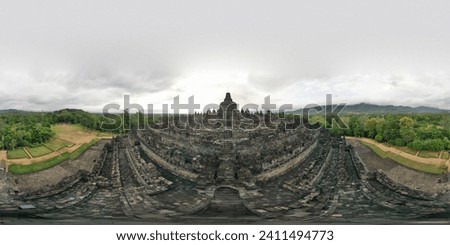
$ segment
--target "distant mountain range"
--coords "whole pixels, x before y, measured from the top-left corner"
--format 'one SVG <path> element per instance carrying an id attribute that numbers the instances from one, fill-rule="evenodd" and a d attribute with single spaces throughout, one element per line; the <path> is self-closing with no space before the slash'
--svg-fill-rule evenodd
<path id="1" fill-rule="evenodd" d="M 450 110 L 442 109 L 431 107 L 422 106 L 416 107 L 405 106 L 383 105 L 379 105 L 364 103 L 358 103 L 360 104 L 348 105 L 340 112 L 346 114 L 395 114 L 402 113 L 406 114 L 413 113 L 450 113 Z M 0 110 L 0 114 L 5 113 L 26 113 L 30 111 L 28 111 L 13 109 L 7 109 L 3 110 Z M 318 111 L 310 111 L 310 114 L 317 114 L 324 113 L 325 106 L 320 107 L 312 107 L 307 109 L 314 109 Z M 303 112 L 303 108 L 293 111 L 287 113 L 294 114 L 300 114 Z M 61 112 L 65 110 L 70 111 L 76 111 L 83 112 L 83 110 L 77 109 L 65 109 L 54 112 Z M 327 110 L 331 113 L 331 106 L 328 106 Z M 338 105 L 333 105 L 334 109 Z M 337 112 L 336 108 L 334 112 Z"/>
<path id="2" fill-rule="evenodd" d="M 340 112 L 346 114 L 397 114 L 402 113 L 406 114 L 415 113 L 450 113 L 450 110 L 441 109 L 430 107 L 423 106 L 415 107 L 404 106 L 384 105 L 377 105 L 365 103 L 358 103 L 360 104 L 348 105 Z M 317 112 L 311 111 L 310 110 L 310 114 L 317 114 L 324 113 L 325 106 L 321 107 L 311 107 L 317 110 Z M 298 109 L 291 113 L 302 113 L 304 109 Z M 327 111 L 331 112 L 331 106 L 327 106 Z M 333 108 L 336 108 L 337 105 L 333 105 Z M 337 112 L 337 110 L 334 111 Z"/>
<path id="3" fill-rule="evenodd" d="M 29 111 L 13 109 L 3 109 L 5 110 L 0 110 L 0 114 L 9 113 L 39 113 L 44 112 L 44 113 L 48 112 L 52 112 L 50 111 Z M 65 108 L 67 109 L 56 110 L 58 111 L 53 111 L 53 112 L 57 113 L 61 113 L 65 111 L 72 112 L 86 112 L 80 109 L 75 109 Z"/>
<path id="4" fill-rule="evenodd" d="M 0 110 L 0 114 L 7 113 L 26 113 L 27 111 L 18 110 L 14 109 L 7 109 L 3 110 Z"/>

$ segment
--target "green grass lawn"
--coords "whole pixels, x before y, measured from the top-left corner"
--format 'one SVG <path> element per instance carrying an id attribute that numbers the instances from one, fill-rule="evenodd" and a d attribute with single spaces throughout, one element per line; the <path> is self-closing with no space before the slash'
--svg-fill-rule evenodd
<path id="1" fill-rule="evenodd" d="M 7 158 L 10 159 L 14 159 L 29 158 L 29 157 L 26 153 L 22 148 L 18 148 L 13 150 L 7 151 Z"/>
<path id="2" fill-rule="evenodd" d="M 438 158 L 440 152 L 436 152 L 432 151 L 423 150 L 419 152 L 418 156 L 426 158 Z"/>
<path id="3" fill-rule="evenodd" d="M 118 134 L 116 134 L 109 132 L 98 132 L 97 135 L 99 137 L 113 137 L 117 135 Z"/>
<path id="4" fill-rule="evenodd" d="M 66 133 L 68 129 L 70 132 L 74 131 L 90 131 L 85 129 L 82 125 L 78 124 L 55 124 L 57 125 L 52 125 L 52 129 L 55 133 L 55 135 Z M 66 128 L 59 126 L 62 125 L 70 125 L 70 128 Z"/>
<path id="5" fill-rule="evenodd" d="M 53 138 L 53 139 L 48 142 L 49 143 L 43 144 L 47 147 L 53 151 L 56 151 L 65 147 L 71 146 L 74 144 L 69 142 L 68 142 L 61 139 Z"/>
<path id="6" fill-rule="evenodd" d="M 367 146 L 378 155 L 383 158 L 388 158 L 393 160 L 398 163 L 410 168 L 424 172 L 434 174 L 440 174 L 447 173 L 447 167 L 445 166 L 437 166 L 429 164 L 425 164 L 408 159 L 396 154 L 389 152 L 385 152 L 376 146 L 372 144 L 365 142 L 361 141 L 361 143 Z"/>
<path id="7" fill-rule="evenodd" d="M 441 157 L 441 159 L 449 159 L 450 155 L 447 151 L 444 151 Z"/>
<path id="8" fill-rule="evenodd" d="M 41 146 L 33 147 L 28 147 L 26 148 L 30 154 L 34 157 L 37 157 L 42 156 L 48 154 L 52 152 L 52 150 L 48 148 L 44 145 L 39 145 Z"/>
<path id="9" fill-rule="evenodd" d="M 29 164 L 30 165 L 16 165 L 14 164 L 9 167 L 9 171 L 14 174 L 24 174 L 31 173 L 47 169 L 57 165 L 61 163 L 66 160 L 72 159 L 76 159 L 90 147 L 95 144 L 99 141 L 98 139 L 94 139 L 89 143 L 83 145 L 73 152 L 71 153 L 66 152 L 58 156 L 41 162 Z"/>
<path id="10" fill-rule="evenodd" d="M 54 158 L 44 161 L 27 165 L 16 165 L 14 164 L 9 167 L 9 171 L 14 174 L 24 174 L 31 173 L 47 169 L 52 167 L 68 159 L 70 154 L 66 152 Z"/>
<path id="11" fill-rule="evenodd" d="M 86 144 L 84 144 L 77 149 L 71 153 L 70 152 L 70 157 L 71 159 L 75 159 L 77 158 L 88 149 L 92 146 L 96 144 L 99 140 L 100 139 L 93 139 L 92 141 Z"/>

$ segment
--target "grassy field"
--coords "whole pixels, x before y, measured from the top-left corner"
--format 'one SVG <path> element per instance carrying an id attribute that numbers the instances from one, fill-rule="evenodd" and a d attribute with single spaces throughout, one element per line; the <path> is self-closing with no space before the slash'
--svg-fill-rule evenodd
<path id="1" fill-rule="evenodd" d="M 30 164 L 31 165 L 20 165 L 14 164 L 9 167 L 9 172 L 13 173 L 14 174 L 24 174 L 31 173 L 42 170 L 50 168 L 68 159 L 67 155 L 71 155 L 68 153 L 64 153 L 56 157 L 42 162 Z"/>
<path id="2" fill-rule="evenodd" d="M 11 159 L 11 163 L 9 170 L 11 173 L 20 174 L 30 173 L 50 168 L 66 160 L 79 158 L 78 157 L 90 147 L 98 142 L 102 137 L 100 136 L 98 131 L 87 130 L 80 125 L 64 124 L 57 124 L 52 126 L 52 130 L 55 132 L 55 136 L 48 142 L 42 145 L 35 147 L 30 147 L 26 149 L 32 157 L 31 159 L 23 149 L 18 149 L 7 153 L 7 158 Z M 9 157 L 16 157 L 15 159 Z"/>
<path id="3" fill-rule="evenodd" d="M 408 147 L 404 146 L 403 147 L 391 146 L 392 147 L 393 147 L 402 151 L 410 154 L 415 155 L 417 154 L 417 150 L 414 150 Z"/>
<path id="4" fill-rule="evenodd" d="M 56 151 L 65 147 L 72 146 L 73 144 L 73 143 L 56 138 L 51 139 L 48 143 L 44 144 L 44 145 L 53 151 Z"/>
<path id="5" fill-rule="evenodd" d="M 441 159 L 449 159 L 450 155 L 447 151 L 444 151 L 441 157 Z"/>
<path id="6" fill-rule="evenodd" d="M 29 157 L 25 151 L 21 148 L 19 148 L 7 152 L 7 158 L 10 159 L 14 159 L 29 158 Z"/>
<path id="7" fill-rule="evenodd" d="M 77 158 L 88 149 L 99 141 L 98 139 L 94 139 L 89 143 L 87 143 L 83 145 L 73 152 L 72 153 L 66 152 L 62 153 L 62 154 L 50 159 L 40 162 L 27 165 L 20 165 L 14 164 L 9 167 L 9 171 L 14 174 L 24 174 L 31 173 L 47 169 L 57 165 L 67 160 L 72 159 L 72 160 Z"/>
<path id="8" fill-rule="evenodd" d="M 39 145 L 41 146 L 32 147 L 28 147 L 26 148 L 28 152 L 33 156 L 31 157 L 37 157 L 45 155 L 50 153 L 53 152 L 52 150 L 43 145 Z"/>
<path id="9" fill-rule="evenodd" d="M 65 127 L 63 126 L 67 126 L 67 124 L 55 124 L 57 125 L 52 125 L 52 129 L 55 133 L 56 137 L 58 135 L 77 132 L 84 131 L 86 131 L 83 126 L 82 126 L 78 124 L 72 124 L 68 125 L 70 127 Z"/>
<path id="10" fill-rule="evenodd" d="M 118 135 L 119 134 L 114 134 L 106 132 L 100 132 L 96 135 L 100 138 L 112 138 Z"/>
<path id="11" fill-rule="evenodd" d="M 389 158 L 397 162 L 398 163 L 410 168 L 424 172 L 434 174 L 440 174 L 447 173 L 447 167 L 445 166 L 437 166 L 430 164 L 425 164 L 408 159 L 396 154 L 394 154 L 390 152 L 386 152 L 374 145 L 366 142 L 361 142 L 361 143 L 367 146 L 371 149 L 378 155 L 383 158 Z"/>
<path id="12" fill-rule="evenodd" d="M 419 152 L 418 156 L 426 158 L 438 158 L 440 153 L 441 152 L 436 152 L 423 150 Z"/>
<path id="13" fill-rule="evenodd" d="M 76 150 L 71 153 L 70 154 L 70 159 L 72 159 L 72 160 L 76 159 L 83 153 L 92 146 L 96 144 L 99 140 L 100 139 L 93 139 L 91 142 L 84 144 L 81 146 Z"/>

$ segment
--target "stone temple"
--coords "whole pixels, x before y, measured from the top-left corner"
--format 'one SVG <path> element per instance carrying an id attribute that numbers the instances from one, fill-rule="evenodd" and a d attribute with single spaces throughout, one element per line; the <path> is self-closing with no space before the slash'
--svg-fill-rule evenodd
<path id="1" fill-rule="evenodd" d="M 223 118 L 224 121 L 225 119 L 225 126 L 232 126 L 232 122 L 233 118 L 237 119 L 238 117 L 236 111 L 237 113 L 237 104 L 232 100 L 231 95 L 230 93 L 226 93 L 226 95 L 224 101 L 220 103 L 220 107 L 218 110 L 217 115 L 218 113 L 218 118 Z"/>
<path id="2" fill-rule="evenodd" d="M 240 110 L 228 92 L 218 110 L 201 114 L 187 115 L 175 115 L 174 120 L 162 119 L 163 128 L 157 129 L 148 126 L 143 130 L 131 130 L 128 134 L 99 142 L 77 159 L 65 162 L 50 169 L 27 175 L 12 175 L 0 170 L 0 223 L 156 223 L 273 223 L 288 224 L 311 223 L 413 223 L 418 222 L 449 223 L 450 213 L 450 203 L 448 175 L 430 175 L 405 168 L 389 160 L 380 158 L 358 142 L 330 135 L 327 130 L 298 120 L 286 120 L 270 113 L 263 114 Z M 192 126 L 183 128 L 181 124 Z"/>

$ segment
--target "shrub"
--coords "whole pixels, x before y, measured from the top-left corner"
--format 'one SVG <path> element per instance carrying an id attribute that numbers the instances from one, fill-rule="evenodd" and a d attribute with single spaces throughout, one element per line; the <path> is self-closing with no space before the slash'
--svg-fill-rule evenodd
<path id="1" fill-rule="evenodd" d="M 377 134 L 375 137 L 375 140 L 379 142 L 382 142 L 383 138 L 381 134 Z"/>
<path id="2" fill-rule="evenodd" d="M 399 146 L 405 146 L 405 141 L 403 139 L 399 138 L 392 140 L 392 145 Z"/>
<path id="3" fill-rule="evenodd" d="M 407 145 L 409 147 L 416 150 L 423 150 L 436 151 L 440 151 L 445 150 L 446 146 L 446 142 L 444 140 L 440 139 L 430 139 L 426 140 L 415 140 Z"/>
<path id="4" fill-rule="evenodd" d="M 414 141 L 408 144 L 408 147 L 415 150 L 422 150 L 423 146 L 422 141 L 420 140 L 414 140 Z"/>

